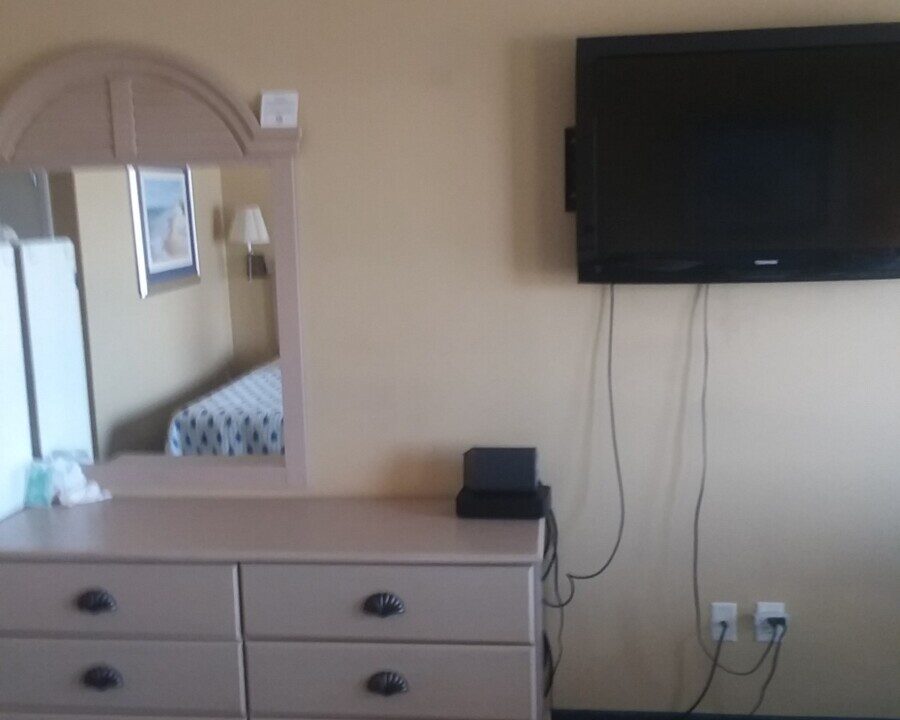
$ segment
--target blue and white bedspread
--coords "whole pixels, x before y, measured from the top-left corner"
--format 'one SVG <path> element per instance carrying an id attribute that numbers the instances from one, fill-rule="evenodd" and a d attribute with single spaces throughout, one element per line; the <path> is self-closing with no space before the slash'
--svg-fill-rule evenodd
<path id="1" fill-rule="evenodd" d="M 222 387 L 178 410 L 172 418 L 167 434 L 166 453 L 172 456 L 205 455 L 223 455 L 228 456 L 284 454 L 282 380 L 280 365 L 275 361 L 255 369 Z"/>

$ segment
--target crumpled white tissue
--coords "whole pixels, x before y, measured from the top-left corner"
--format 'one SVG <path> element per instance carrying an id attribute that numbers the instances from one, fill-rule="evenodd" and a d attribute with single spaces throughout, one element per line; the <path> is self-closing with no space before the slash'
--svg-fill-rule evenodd
<path id="1" fill-rule="evenodd" d="M 60 505 L 68 507 L 76 505 L 98 502 L 110 499 L 113 495 L 107 490 L 103 489 L 94 481 L 87 478 L 84 474 L 82 467 L 77 463 L 60 459 L 54 459 L 53 463 L 55 482 L 57 489 L 57 500 Z"/>
<path id="2" fill-rule="evenodd" d="M 110 492 L 102 488 L 94 481 L 86 478 L 79 460 L 83 462 L 88 458 L 80 458 L 67 453 L 56 453 L 48 459 L 34 462 L 34 466 L 41 466 L 44 488 L 31 488 L 26 503 L 30 505 L 48 505 L 57 504 L 67 507 L 107 500 L 112 497 Z M 36 480 L 35 473 L 31 476 Z"/>

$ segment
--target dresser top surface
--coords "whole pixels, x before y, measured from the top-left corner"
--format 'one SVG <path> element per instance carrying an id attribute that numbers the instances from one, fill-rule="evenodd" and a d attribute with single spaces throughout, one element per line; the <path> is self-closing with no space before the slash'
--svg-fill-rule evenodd
<path id="1" fill-rule="evenodd" d="M 81 507 L 26 510 L 0 522 L 0 560 L 95 560 L 149 562 L 288 562 L 448 564 L 529 564 L 540 560 L 543 548 L 543 522 L 512 520 L 473 520 L 456 518 L 451 500 L 391 499 L 310 499 L 119 499 Z"/>

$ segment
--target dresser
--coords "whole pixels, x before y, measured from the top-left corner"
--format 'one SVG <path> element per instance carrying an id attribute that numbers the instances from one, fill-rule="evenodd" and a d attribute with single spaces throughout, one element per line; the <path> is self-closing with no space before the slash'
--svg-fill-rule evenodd
<path id="1" fill-rule="evenodd" d="M 489 521 L 456 519 L 449 500 L 243 499 L 118 499 L 102 504 L 69 509 L 28 510 L 0 523 L 0 720 L 170 719 L 179 718 L 332 719 L 537 720 L 543 715 L 540 566 L 544 525 L 536 521 Z"/>

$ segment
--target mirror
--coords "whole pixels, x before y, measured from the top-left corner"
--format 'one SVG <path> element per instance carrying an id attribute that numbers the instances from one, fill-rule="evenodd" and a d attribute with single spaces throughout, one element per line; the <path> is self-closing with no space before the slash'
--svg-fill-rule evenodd
<path id="1" fill-rule="evenodd" d="M 40 458 L 62 451 L 97 462 L 132 453 L 164 453 L 172 457 L 284 455 L 282 390 L 276 317 L 274 256 L 267 218 L 271 217 L 272 183 L 267 165 L 236 164 L 171 167 L 76 167 L 64 172 L 2 170 L 0 176 L 0 289 L 6 298 L 18 297 L 18 327 L 13 313 L 4 329 L 4 355 L 19 356 L 24 373 L 9 373 L 5 383 L 25 384 L 32 454 Z"/>

